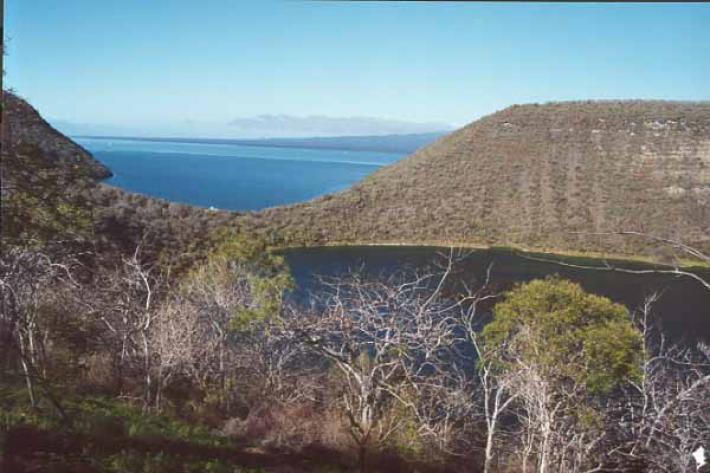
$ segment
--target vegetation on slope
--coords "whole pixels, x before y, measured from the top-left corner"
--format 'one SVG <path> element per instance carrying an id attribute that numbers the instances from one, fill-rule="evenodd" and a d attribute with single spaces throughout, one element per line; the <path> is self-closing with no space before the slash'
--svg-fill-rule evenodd
<path id="1" fill-rule="evenodd" d="M 4 92 L 2 158 L 0 165 L 2 176 L 2 221 L 3 241 L 15 243 L 33 241 L 40 244 L 52 240 L 70 240 L 95 250 L 106 259 L 119 258 L 121 254 L 133 253 L 140 246 L 142 256 L 147 260 L 160 260 L 176 269 L 186 268 L 203 257 L 219 241 L 221 228 L 231 227 L 236 215 L 226 211 L 212 211 L 130 193 L 102 184 L 97 180 L 111 175 L 110 171 L 97 161 L 84 149 L 52 128 L 30 105 L 12 93 Z"/>
<path id="2" fill-rule="evenodd" d="M 314 304 L 305 307 L 284 297 L 291 281 L 281 258 L 272 253 L 268 242 L 234 231 L 207 233 L 229 223 L 232 217 L 104 189 L 80 167 L 54 160 L 37 143 L 24 143 L 3 156 L 3 172 L 14 184 L 3 189 L 3 220 L 0 262 L 0 468 L 4 471 L 240 471 L 401 471 L 545 471 L 576 472 L 607 469 L 618 471 L 687 471 L 694 466 L 690 453 L 708 441 L 706 400 L 710 381 L 710 354 L 706 346 L 672 347 L 649 326 L 650 300 L 632 321 L 627 309 L 556 279 L 530 282 L 504 295 L 468 274 L 454 288 L 444 283 L 456 264 L 454 253 L 437 272 L 426 274 L 397 273 L 377 280 L 353 275 L 326 281 Z"/>
<path id="3" fill-rule="evenodd" d="M 644 239 L 599 235 L 610 232 L 637 231 L 677 239 L 707 250 L 710 245 L 710 103 L 628 101 L 624 102 L 577 102 L 514 106 L 481 119 L 445 137 L 396 164 L 383 168 L 348 190 L 301 204 L 270 209 L 246 217 L 251 224 L 267 232 L 281 232 L 291 245 L 315 245 L 333 243 L 426 243 L 486 245 L 506 245 L 545 251 L 585 251 L 653 255 L 657 247 Z"/>
<path id="4" fill-rule="evenodd" d="M 3 150 L 3 154 L 12 152 L 16 147 L 29 144 L 37 146 L 49 161 L 59 166 L 71 166 L 81 170 L 89 176 L 96 179 L 109 177 L 113 174 L 108 168 L 93 158 L 90 153 L 49 125 L 31 105 L 13 93 L 3 90 L 2 122 L 3 128 L 3 144 L 8 148 Z"/>

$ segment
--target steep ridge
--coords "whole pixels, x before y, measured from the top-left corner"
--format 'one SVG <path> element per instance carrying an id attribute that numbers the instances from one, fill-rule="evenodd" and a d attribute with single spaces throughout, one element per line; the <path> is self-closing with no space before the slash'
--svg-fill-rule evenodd
<path id="1" fill-rule="evenodd" d="M 89 177 L 96 179 L 106 178 L 112 175 L 111 171 L 105 166 L 92 157 L 90 153 L 55 129 L 41 117 L 37 110 L 23 99 L 10 92 L 3 92 L 3 152 L 8 153 L 23 144 L 32 144 L 40 148 L 43 153 L 59 165 L 69 165 L 81 167 Z"/>
<path id="2" fill-rule="evenodd" d="M 646 254 L 657 252 L 647 240 L 597 235 L 605 232 L 638 231 L 679 239 L 706 248 L 710 245 L 710 102 L 606 101 L 516 105 L 488 116 L 446 136 L 396 164 L 381 169 L 347 191 L 302 204 L 271 209 L 249 216 L 251 223 L 265 231 L 284 233 L 288 244 L 359 243 L 457 243 L 477 245 L 510 245 L 539 250 L 582 251 Z"/>

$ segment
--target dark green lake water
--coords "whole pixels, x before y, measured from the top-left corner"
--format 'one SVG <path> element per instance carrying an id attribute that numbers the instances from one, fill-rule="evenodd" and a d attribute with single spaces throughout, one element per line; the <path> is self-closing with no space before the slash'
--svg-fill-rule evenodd
<path id="1" fill-rule="evenodd" d="M 496 289 L 508 289 L 516 283 L 555 274 L 579 283 L 586 291 L 605 296 L 634 310 L 643 302 L 645 297 L 654 292 L 661 292 L 662 296 L 655 306 L 656 317 L 666 334 L 677 340 L 684 339 L 689 341 L 703 339 L 710 342 L 710 292 L 695 280 L 664 275 L 639 275 L 568 268 L 556 264 L 533 261 L 506 250 L 485 250 L 470 253 L 465 260 L 458 264 L 458 269 L 450 281 L 471 283 L 484 278 L 487 267 L 493 262 L 492 283 Z M 295 296 L 299 298 L 307 297 L 307 293 L 318 289 L 317 275 L 332 276 L 354 270 L 373 275 L 385 274 L 405 268 L 424 270 L 431 267 L 444 249 L 428 247 L 328 247 L 288 250 L 283 253 L 292 271 L 296 284 Z"/>

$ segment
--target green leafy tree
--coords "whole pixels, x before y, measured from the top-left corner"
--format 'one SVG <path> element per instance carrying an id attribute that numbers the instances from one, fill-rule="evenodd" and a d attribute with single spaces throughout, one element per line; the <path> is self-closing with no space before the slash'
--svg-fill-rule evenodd
<path id="1" fill-rule="evenodd" d="M 2 238 L 4 244 L 14 244 L 40 246 L 52 241 L 85 239 L 90 236 L 92 228 L 92 210 L 88 192 L 94 184 L 82 167 L 74 163 L 63 162 L 56 156 L 45 156 L 40 148 L 25 143 L 2 154 Z"/>
<path id="2" fill-rule="evenodd" d="M 249 349 L 248 343 L 280 325 L 284 294 L 291 286 L 291 279 L 284 260 L 257 236 L 226 230 L 218 237 L 220 242 L 201 264 L 182 277 L 178 285 L 172 289 L 159 309 L 151 328 L 150 341 L 156 352 L 154 368 L 157 387 L 156 402 L 157 407 L 164 390 L 172 380 L 190 379 L 197 390 L 203 393 L 207 402 L 226 410 L 237 393 L 236 389 L 244 374 L 242 362 Z"/>
<path id="3" fill-rule="evenodd" d="M 640 378 L 640 362 L 642 355 L 642 335 L 632 324 L 626 307 L 603 297 L 587 293 L 577 284 L 554 278 L 536 280 L 520 286 L 509 293 L 505 300 L 495 306 L 493 321 L 484 328 L 483 335 L 488 355 L 494 357 L 502 370 L 510 369 L 519 359 L 535 366 L 541 376 L 559 383 L 569 382 L 582 383 L 593 393 L 605 393 L 623 381 Z"/>
<path id="4" fill-rule="evenodd" d="M 193 277 L 219 278 L 223 284 L 244 289 L 241 304 L 234 305 L 230 329 L 241 330 L 259 322 L 272 321 L 278 317 L 282 304 L 285 291 L 292 287 L 292 279 L 283 258 L 272 250 L 264 239 L 256 236 L 225 230 L 219 238 L 220 242 L 212 253 L 208 256 L 206 264 L 193 273 Z"/>
<path id="5" fill-rule="evenodd" d="M 605 298 L 587 293 L 577 284 L 556 278 L 548 278 L 521 285 L 508 293 L 506 299 L 495 306 L 493 320 L 483 329 L 484 356 L 508 388 L 519 396 L 523 424 L 527 426 L 528 434 L 520 437 L 529 443 L 523 446 L 525 464 L 529 455 L 535 458 L 538 472 L 557 471 L 578 471 L 589 458 L 582 458 L 589 452 L 584 445 L 594 445 L 603 433 L 595 401 L 624 382 L 641 379 L 642 335 L 632 324 L 626 308 Z M 569 456 L 569 450 L 574 443 L 576 454 Z"/>

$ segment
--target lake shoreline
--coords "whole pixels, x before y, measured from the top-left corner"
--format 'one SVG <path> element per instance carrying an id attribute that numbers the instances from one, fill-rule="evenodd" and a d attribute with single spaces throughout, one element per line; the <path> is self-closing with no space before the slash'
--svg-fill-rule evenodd
<path id="1" fill-rule="evenodd" d="M 608 298 L 625 306 L 631 314 L 637 311 L 652 294 L 662 295 L 654 305 L 653 313 L 665 331 L 676 339 L 702 339 L 710 342 L 710 318 L 706 317 L 710 302 L 710 292 L 697 278 L 710 280 L 710 268 L 701 268 L 676 274 L 672 268 L 631 260 L 596 259 L 537 252 L 524 253 L 516 249 L 492 246 L 487 248 L 461 248 L 449 284 L 473 287 L 490 278 L 491 289 L 502 293 L 521 283 L 549 277 L 557 277 L 577 283 L 587 292 Z M 309 294 L 319 294 L 324 289 L 321 278 L 342 277 L 354 273 L 366 277 L 381 278 L 396 274 L 409 275 L 435 274 L 443 270 L 441 258 L 447 256 L 450 246 L 389 244 L 331 245 L 283 248 L 276 253 L 284 258 L 294 280 L 294 293 L 297 300 L 309 301 Z"/>
<path id="2" fill-rule="evenodd" d="M 588 270 L 609 270 L 602 264 L 611 263 L 613 268 L 620 264 L 633 265 L 637 268 L 669 270 L 677 268 L 673 265 L 659 262 L 648 256 L 638 255 L 610 254 L 606 253 L 560 250 L 551 250 L 531 249 L 507 245 L 490 245 L 459 242 L 428 242 L 330 242 L 312 245 L 294 245 L 278 246 L 274 249 L 278 252 L 323 248 L 354 248 L 358 247 L 393 248 L 426 248 L 447 250 L 452 248 L 461 250 L 484 251 L 498 251 L 517 255 L 525 258 L 552 263 L 560 262 L 565 263 L 591 266 L 595 264 L 600 269 L 586 268 Z M 677 269 L 687 271 L 710 273 L 710 265 L 701 261 L 686 259 L 682 259 Z"/>

